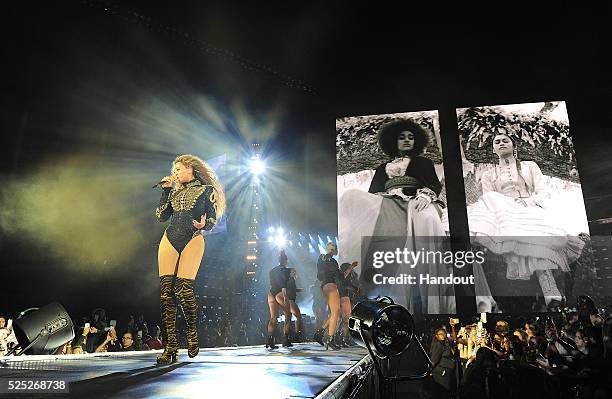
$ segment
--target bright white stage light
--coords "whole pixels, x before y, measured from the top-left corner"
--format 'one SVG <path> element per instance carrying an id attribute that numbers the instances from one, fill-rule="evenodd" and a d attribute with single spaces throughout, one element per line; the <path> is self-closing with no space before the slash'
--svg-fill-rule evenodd
<path id="1" fill-rule="evenodd" d="M 257 175 L 264 173 L 265 169 L 265 165 L 263 161 L 258 157 L 252 157 L 250 161 L 249 167 L 252 174 Z"/>
<path id="2" fill-rule="evenodd" d="M 281 227 L 280 227 L 276 230 L 277 232 L 277 234 L 282 235 L 284 235 L 284 229 Z"/>
<path id="3" fill-rule="evenodd" d="M 285 246 L 286 244 L 286 239 L 283 235 L 279 235 L 275 237 L 274 242 L 277 247 L 281 248 Z"/>
<path id="4" fill-rule="evenodd" d="M 268 228 L 268 232 L 270 233 L 274 233 L 275 231 L 275 227 L 271 226 Z"/>

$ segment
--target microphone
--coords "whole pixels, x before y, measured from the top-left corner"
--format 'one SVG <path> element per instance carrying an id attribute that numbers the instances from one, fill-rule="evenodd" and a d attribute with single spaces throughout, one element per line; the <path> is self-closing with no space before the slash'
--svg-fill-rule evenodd
<path id="1" fill-rule="evenodd" d="M 152 188 L 161 187 L 163 183 L 165 183 L 168 181 L 166 180 L 162 180 L 160 181 L 156 184 L 152 186 Z M 169 180 L 172 181 L 172 180 L 173 179 Z"/>

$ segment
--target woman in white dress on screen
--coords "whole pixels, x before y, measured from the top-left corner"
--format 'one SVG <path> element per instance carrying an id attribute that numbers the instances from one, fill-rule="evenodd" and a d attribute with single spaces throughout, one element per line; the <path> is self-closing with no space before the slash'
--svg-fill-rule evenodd
<path id="1" fill-rule="evenodd" d="M 499 162 L 491 169 L 483 173 L 481 180 L 483 195 L 478 201 L 468 207 L 468 220 L 472 241 L 485 247 L 494 253 L 502 256 L 507 266 L 506 277 L 511 280 L 528 280 L 535 272 L 547 306 L 552 307 L 562 300 L 562 295 L 558 288 L 552 273 L 555 269 L 566 273 L 570 270 L 569 265 L 579 257 L 584 243 L 579 237 L 569 235 L 551 211 L 553 203 L 544 177 L 538 165 L 532 161 L 520 161 L 517 156 L 516 142 L 508 134 L 497 134 L 492 142 L 493 151 L 499 158 Z"/>

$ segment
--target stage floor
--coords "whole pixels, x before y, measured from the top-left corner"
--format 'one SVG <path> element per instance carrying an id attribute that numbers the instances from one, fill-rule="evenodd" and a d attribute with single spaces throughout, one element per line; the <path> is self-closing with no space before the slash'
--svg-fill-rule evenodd
<path id="1" fill-rule="evenodd" d="M 3 397 L 15 397 L 66 398 L 71 397 L 88 398 L 313 398 L 368 354 L 364 348 L 356 347 L 335 351 L 326 351 L 319 344 L 307 343 L 270 351 L 261 346 L 220 348 L 206 348 L 201 350 L 198 356 L 192 359 L 188 357 L 185 350 L 181 350 L 178 363 L 165 366 L 155 365 L 155 360 L 161 351 L 59 356 L 40 356 L 0 357 L 0 379 L 29 379 L 64 380 L 69 382 L 69 393 L 55 394 L 0 394 Z"/>

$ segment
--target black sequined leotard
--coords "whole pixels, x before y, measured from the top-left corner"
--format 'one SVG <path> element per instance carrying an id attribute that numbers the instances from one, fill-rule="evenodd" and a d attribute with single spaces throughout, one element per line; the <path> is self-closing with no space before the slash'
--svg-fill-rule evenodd
<path id="1" fill-rule="evenodd" d="M 194 219 L 200 222 L 202 215 L 206 215 L 206 223 L 203 229 L 208 230 L 212 229 L 217 221 L 217 210 L 216 191 L 211 185 L 203 185 L 199 180 L 195 180 L 178 189 L 164 188 L 160 201 L 155 213 L 158 219 L 162 222 L 171 218 L 170 224 L 166 229 L 166 235 L 168 239 L 177 252 L 181 253 L 189 241 L 198 234 L 200 234 L 200 230 L 195 228 L 192 222 Z"/>

